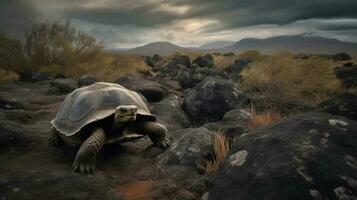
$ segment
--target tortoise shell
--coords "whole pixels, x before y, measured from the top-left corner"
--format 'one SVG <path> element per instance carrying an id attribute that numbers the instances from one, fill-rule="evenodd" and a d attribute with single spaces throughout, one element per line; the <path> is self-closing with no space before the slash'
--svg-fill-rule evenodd
<path id="1" fill-rule="evenodd" d="M 96 83 L 86 87 L 78 88 L 66 96 L 55 118 L 51 122 L 52 125 L 57 131 L 66 136 L 71 136 L 77 133 L 85 126 L 91 123 L 101 120 L 110 116 L 115 113 L 115 108 L 120 105 L 136 105 L 138 109 L 136 114 L 142 118 L 142 119 L 150 121 L 156 121 L 156 117 L 151 114 L 145 102 L 139 94 L 124 87 L 118 84 L 101 82 Z"/>

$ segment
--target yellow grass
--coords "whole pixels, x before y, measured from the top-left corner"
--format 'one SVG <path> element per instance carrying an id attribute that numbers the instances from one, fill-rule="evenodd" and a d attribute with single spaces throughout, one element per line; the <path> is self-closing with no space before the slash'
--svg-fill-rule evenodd
<path id="1" fill-rule="evenodd" d="M 258 62 L 253 63 L 242 71 L 243 80 L 243 87 L 246 91 L 253 90 L 263 96 L 266 107 L 280 108 L 291 102 L 302 101 L 315 104 L 319 101 L 328 97 L 332 94 L 335 94 L 341 92 L 342 88 L 339 80 L 335 77 L 334 70 L 336 63 L 327 59 L 317 57 L 313 57 L 306 59 L 295 59 L 291 54 L 281 54 L 277 55 L 273 55 Z"/>
<path id="2" fill-rule="evenodd" d="M 4 84 L 13 82 L 18 80 L 19 79 L 19 75 L 18 74 L 14 72 L 1 69 L 0 70 L 0 84 Z"/>
<path id="3" fill-rule="evenodd" d="M 279 112 L 272 110 L 270 110 L 264 111 L 260 113 L 256 113 L 256 112 L 252 106 L 251 116 L 248 122 L 248 128 L 253 129 L 266 126 L 272 124 L 281 120 L 282 118 L 281 114 Z"/>
<path id="4" fill-rule="evenodd" d="M 53 65 L 54 66 L 48 66 L 40 67 L 39 71 L 52 75 L 55 74 L 63 74 L 69 77 L 79 77 L 84 74 L 89 74 L 95 76 L 98 80 L 105 81 L 113 81 L 122 76 L 130 74 L 139 73 L 144 73 L 149 72 L 150 68 L 145 62 L 143 57 L 135 55 L 118 55 L 106 53 L 101 53 L 103 54 L 98 55 L 96 59 L 86 62 L 77 63 L 73 66 L 69 66 L 61 67 Z"/>
<path id="5" fill-rule="evenodd" d="M 221 164 L 225 158 L 229 151 L 230 147 L 229 141 L 227 139 L 223 133 L 219 133 L 214 136 L 213 143 L 213 156 L 212 154 L 213 160 L 205 160 L 203 164 L 198 166 L 200 167 L 199 168 L 203 170 L 205 173 L 209 174 L 213 174 L 218 171 L 219 168 Z"/>

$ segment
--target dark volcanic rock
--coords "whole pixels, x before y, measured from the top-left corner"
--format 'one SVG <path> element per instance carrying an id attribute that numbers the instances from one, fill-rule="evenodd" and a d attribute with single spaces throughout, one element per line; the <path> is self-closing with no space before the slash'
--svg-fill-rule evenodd
<path id="1" fill-rule="evenodd" d="M 222 118 L 224 114 L 228 111 L 238 107 L 248 101 L 247 97 L 240 92 L 234 83 L 223 79 L 210 77 L 204 80 L 194 87 L 193 89 L 185 91 L 184 108 L 185 111 L 194 122 L 201 124 L 209 122 L 216 121 Z"/>
<path id="2" fill-rule="evenodd" d="M 253 61 L 252 60 L 246 59 L 237 59 L 239 60 L 235 60 L 234 64 L 227 66 L 229 67 L 224 68 L 224 72 L 226 72 L 231 79 L 235 80 L 239 80 L 241 78 L 240 74 L 243 69 L 248 66 L 249 63 Z"/>
<path id="3" fill-rule="evenodd" d="M 152 55 L 154 56 L 152 57 L 149 56 L 145 57 L 145 61 L 147 65 L 148 65 L 153 68 L 152 69 L 153 71 L 157 71 L 164 65 L 164 61 L 162 57 L 162 56 L 155 54 L 156 55 Z"/>
<path id="4" fill-rule="evenodd" d="M 245 199 L 243 200 L 259 199 L 357 199 L 356 185 L 357 175 L 357 122 L 333 115 L 318 113 L 307 113 L 290 117 L 272 126 L 257 130 L 253 133 L 242 136 L 235 142 L 221 169 L 214 179 L 210 190 L 208 199 L 212 200 Z"/>
<path id="5" fill-rule="evenodd" d="M 342 53 L 338 53 L 336 54 L 331 56 L 331 58 L 335 61 L 348 61 L 352 59 L 352 57 L 346 53 L 344 52 L 340 52 Z"/>
<path id="6" fill-rule="evenodd" d="M 151 112 L 158 117 L 158 121 L 163 124 L 167 127 L 169 131 L 172 131 L 180 129 L 189 127 L 190 125 L 188 118 L 182 109 L 182 100 L 177 95 L 171 94 L 165 98 L 161 101 L 156 103 L 153 103 L 151 107 Z"/>
<path id="7" fill-rule="evenodd" d="M 357 65 L 353 65 L 355 66 L 345 66 L 337 67 L 335 70 L 336 77 L 340 79 L 343 85 L 348 88 L 351 87 L 357 86 Z"/>
<path id="8" fill-rule="evenodd" d="M 189 57 L 185 55 L 182 55 L 174 57 L 170 63 L 169 63 L 167 67 L 170 66 L 174 67 L 178 65 L 182 65 L 188 67 L 192 66 L 191 65 L 191 62 Z"/>
<path id="9" fill-rule="evenodd" d="M 50 88 L 49 93 L 52 94 L 64 94 L 69 93 L 76 89 L 78 84 L 77 81 L 76 81 L 72 79 L 55 79 L 50 82 Z"/>
<path id="10" fill-rule="evenodd" d="M 40 72 L 36 72 L 27 70 L 19 73 L 20 77 L 20 81 L 27 82 L 36 82 L 48 80 L 51 78 L 46 74 Z"/>
<path id="11" fill-rule="evenodd" d="M 169 77 L 173 79 L 177 79 L 182 70 L 186 68 L 191 66 L 191 62 L 189 57 L 184 55 L 180 55 L 182 56 L 177 56 L 171 60 L 171 62 L 162 68 L 161 68 L 159 72 L 156 76 L 160 78 L 167 77 Z"/>
<path id="12" fill-rule="evenodd" d="M 93 84 L 97 82 L 96 78 L 94 76 L 88 75 L 82 75 L 79 79 L 78 83 L 78 87 L 88 86 Z"/>
<path id="13" fill-rule="evenodd" d="M 149 80 L 144 78 L 144 77 L 137 75 L 133 75 L 131 76 L 125 76 L 118 79 L 115 82 L 131 90 L 133 90 L 142 94 L 149 101 L 153 102 L 157 102 L 161 100 L 168 94 L 168 90 L 162 85 L 154 81 Z"/>
<path id="14" fill-rule="evenodd" d="M 187 88 L 191 88 L 193 87 L 204 79 L 208 77 L 215 77 L 228 78 L 228 77 L 222 70 L 215 68 L 206 68 L 195 66 L 196 67 L 187 68 L 183 69 L 179 75 L 178 78 L 179 83 L 181 87 L 185 89 Z"/>
<path id="15" fill-rule="evenodd" d="M 350 93 L 346 93 L 331 99 L 325 101 L 319 104 L 318 106 L 322 111 L 327 112 L 331 114 L 343 116 L 353 120 L 357 120 L 357 95 L 355 94 Z"/>
<path id="16" fill-rule="evenodd" d="M 208 54 L 205 54 L 207 55 L 197 57 L 192 63 L 198 65 L 200 67 L 212 67 L 214 64 L 214 59 L 212 55 Z"/>
<path id="17" fill-rule="evenodd" d="M 201 127 L 199 128 L 195 128 L 181 129 L 176 131 L 172 133 L 172 137 L 176 138 L 174 142 L 168 151 L 160 155 L 160 163 L 167 165 L 175 165 L 183 167 L 189 167 L 193 169 L 197 169 L 197 163 L 200 159 L 204 159 L 210 148 L 211 142 L 211 136 L 215 133 L 205 128 Z"/>
<path id="18" fill-rule="evenodd" d="M 245 110 L 239 108 L 227 112 L 220 121 L 216 122 L 212 122 L 204 124 L 203 127 L 215 132 L 220 132 L 224 134 L 233 141 L 235 138 L 243 134 L 248 132 L 249 130 L 247 126 L 247 122 L 250 117 L 250 113 Z"/>

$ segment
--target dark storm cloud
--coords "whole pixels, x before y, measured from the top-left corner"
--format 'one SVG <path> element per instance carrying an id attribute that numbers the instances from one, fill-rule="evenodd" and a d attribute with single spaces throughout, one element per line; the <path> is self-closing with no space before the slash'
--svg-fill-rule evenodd
<path id="1" fill-rule="evenodd" d="M 32 23 L 35 21 L 37 17 L 37 13 L 30 3 L 27 2 L 23 0 L 0 0 L 0 32 L 4 32 L 18 36 L 19 36 L 20 32 L 21 32 L 27 29 L 30 25 Z"/>
<path id="2" fill-rule="evenodd" d="M 332 18 L 357 18 L 357 0 L 303 0 L 297 1 L 275 0 L 263 0 L 259 1 L 245 0 L 226 0 L 222 1 L 204 0 L 187 1 L 187 3 L 194 4 L 193 8 L 188 15 L 192 17 L 204 17 L 220 19 L 223 25 L 222 28 L 233 28 L 247 26 L 252 26 L 262 24 L 276 24 L 280 25 L 292 23 L 299 20 L 303 20 L 315 18 L 329 19 Z"/>
<path id="3" fill-rule="evenodd" d="M 39 0 L 0 0 L 0 31 L 10 32 L 24 29 L 37 18 L 68 17 L 76 21 L 80 28 L 88 29 L 96 36 L 112 41 L 143 41 L 151 37 L 155 37 L 151 40 L 165 40 L 170 38 L 182 41 L 194 34 L 198 40 L 208 35 L 216 35 L 215 39 L 223 37 L 217 33 L 232 30 L 231 34 L 239 33 L 236 29 L 245 30 L 245 35 L 249 34 L 249 27 L 253 27 L 265 25 L 273 25 L 270 30 L 264 28 L 258 29 L 253 28 L 250 30 L 269 30 L 267 35 L 261 34 L 256 37 L 262 37 L 288 33 L 293 34 L 289 29 L 296 30 L 296 34 L 300 34 L 305 31 L 329 36 L 336 32 L 336 38 L 346 38 L 351 41 L 357 41 L 357 37 L 352 34 L 356 32 L 357 26 L 357 0 L 298 0 L 291 1 L 281 0 L 160 0 Z M 144 32 L 148 30 L 148 37 L 143 37 Z M 208 23 L 204 26 L 198 26 L 195 21 L 199 24 Z M 226 40 L 239 39 L 240 38 L 226 38 Z"/>

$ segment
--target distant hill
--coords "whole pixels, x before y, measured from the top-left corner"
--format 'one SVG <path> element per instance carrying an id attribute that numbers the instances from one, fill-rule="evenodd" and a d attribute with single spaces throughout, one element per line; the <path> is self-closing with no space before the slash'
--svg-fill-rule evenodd
<path id="1" fill-rule="evenodd" d="M 300 35 L 295 35 L 293 36 L 280 36 L 263 39 L 249 38 L 243 39 L 233 44 L 231 41 L 219 41 L 213 42 L 203 45 L 198 48 L 181 47 L 169 42 L 156 42 L 148 44 L 128 50 L 116 51 L 118 54 L 127 53 L 151 56 L 154 54 L 159 54 L 164 56 L 172 54 L 176 52 L 205 52 L 209 53 L 218 52 L 234 52 L 238 53 L 249 50 L 257 50 L 265 54 L 270 54 L 282 52 L 315 54 L 335 54 L 341 52 L 345 52 L 357 58 L 357 43 L 346 42 L 335 39 L 332 39 L 320 37 L 312 37 Z M 230 42 L 232 46 L 222 47 L 218 47 L 220 46 L 229 44 Z"/>
<path id="2" fill-rule="evenodd" d="M 336 39 L 331 39 L 319 37 L 311 37 L 299 35 L 293 36 L 281 36 L 264 39 L 259 39 L 251 38 L 243 39 L 233 45 L 229 47 L 219 49 L 215 49 L 215 51 L 222 52 L 226 52 L 231 51 L 236 52 L 240 52 L 248 50 L 257 50 L 263 53 L 269 54 L 274 53 L 285 51 L 293 53 L 299 53 L 322 54 L 333 54 L 341 52 L 345 52 L 354 56 L 357 56 L 357 43 L 353 43 L 341 41 Z"/>
<path id="3" fill-rule="evenodd" d="M 217 41 L 213 42 L 210 42 L 206 44 L 200 46 L 199 49 L 213 49 L 222 48 L 234 45 L 237 42 L 233 41 Z"/>
<path id="4" fill-rule="evenodd" d="M 186 48 L 178 46 L 169 42 L 153 42 L 155 43 L 151 43 L 138 47 L 137 47 L 128 51 L 130 53 L 142 55 L 151 56 L 154 54 L 165 55 L 163 56 L 168 55 L 177 52 L 187 51 L 191 51 L 193 49 L 189 48 Z"/>

